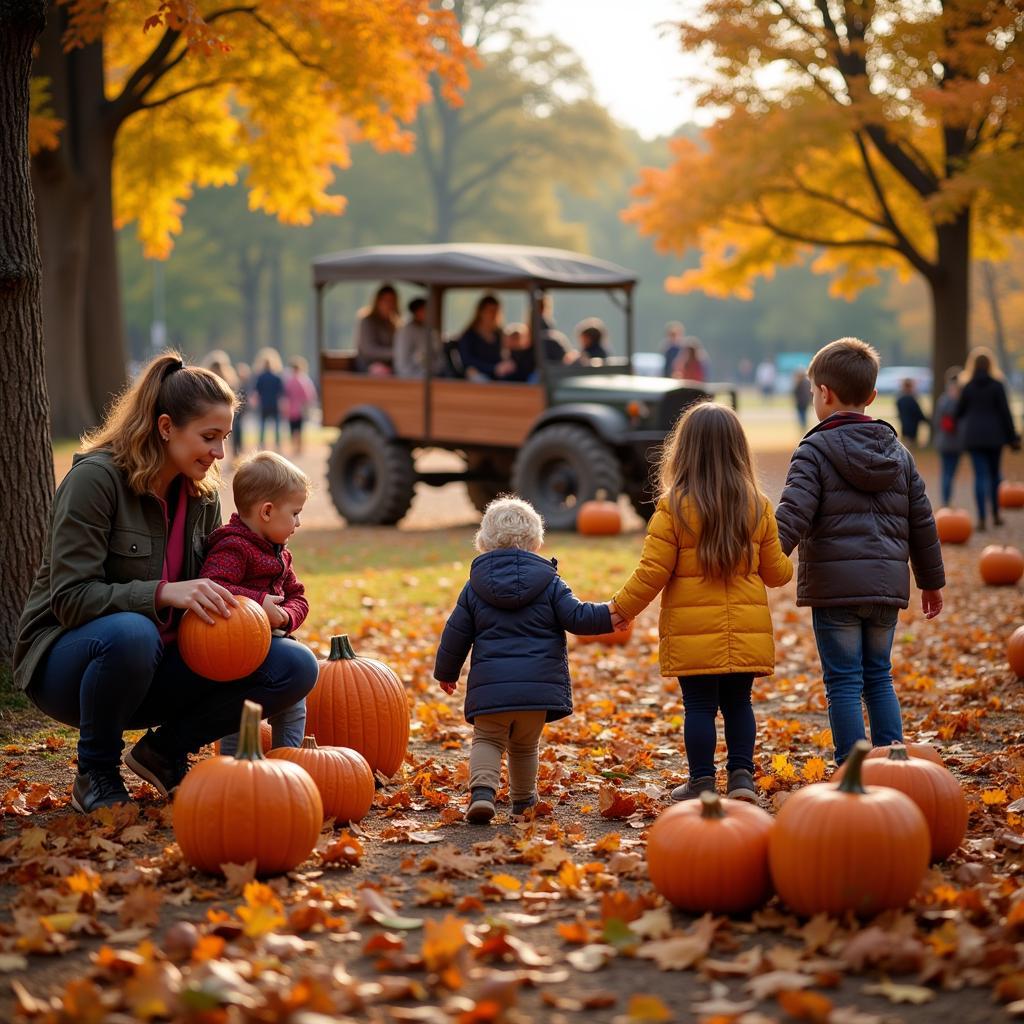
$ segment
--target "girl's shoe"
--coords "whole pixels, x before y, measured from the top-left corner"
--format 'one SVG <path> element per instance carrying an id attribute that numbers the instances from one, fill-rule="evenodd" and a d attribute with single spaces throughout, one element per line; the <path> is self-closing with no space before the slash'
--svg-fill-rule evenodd
<path id="1" fill-rule="evenodd" d="M 727 798 L 757 803 L 757 796 L 752 773 L 744 769 L 737 769 L 729 772 L 727 791 Z"/>
<path id="2" fill-rule="evenodd" d="M 495 791 L 487 787 L 475 787 L 471 792 L 471 802 L 466 814 L 466 821 L 475 824 L 488 824 L 496 813 L 495 800 Z"/>
<path id="3" fill-rule="evenodd" d="M 701 777 L 703 778 L 690 779 L 686 784 L 675 787 L 671 792 L 671 799 L 676 802 L 684 801 L 698 798 L 702 792 L 715 792 L 715 777 Z"/>

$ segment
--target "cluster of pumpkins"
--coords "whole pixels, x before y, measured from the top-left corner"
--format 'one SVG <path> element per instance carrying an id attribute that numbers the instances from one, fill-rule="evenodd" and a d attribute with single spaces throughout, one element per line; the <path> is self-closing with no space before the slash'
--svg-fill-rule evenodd
<path id="1" fill-rule="evenodd" d="M 376 771 L 389 778 L 399 769 L 408 747 L 409 717 L 404 687 L 396 674 L 383 663 L 356 656 L 347 636 L 334 636 L 328 658 L 321 662 L 317 684 L 307 699 L 307 735 L 301 747 L 271 749 L 270 729 L 258 704 L 247 701 L 242 711 L 238 747 L 235 756 L 216 756 L 194 765 L 176 792 L 173 807 L 174 833 L 186 861 L 200 870 L 218 874 L 223 864 L 243 864 L 255 860 L 259 876 L 287 872 L 309 857 L 325 820 L 360 821 L 372 807 Z M 187 613 L 182 620 L 178 643 L 187 664 L 199 674 L 219 682 L 243 677 L 258 668 L 269 650 L 271 633 L 265 612 L 257 603 L 242 596 L 230 619 L 220 619 L 211 627 Z"/>
<path id="2" fill-rule="evenodd" d="M 704 793 L 699 801 L 680 803 L 663 812 L 647 834 L 647 866 L 652 883 L 667 900 L 680 909 L 695 913 L 745 913 L 763 905 L 775 891 L 790 909 L 801 915 L 854 913 L 866 917 L 907 904 L 917 891 L 930 862 L 944 860 L 956 850 L 966 833 L 968 812 L 961 786 L 932 747 L 923 744 L 872 749 L 862 740 L 831 781 L 811 785 L 792 793 L 774 818 L 753 804 Z"/>

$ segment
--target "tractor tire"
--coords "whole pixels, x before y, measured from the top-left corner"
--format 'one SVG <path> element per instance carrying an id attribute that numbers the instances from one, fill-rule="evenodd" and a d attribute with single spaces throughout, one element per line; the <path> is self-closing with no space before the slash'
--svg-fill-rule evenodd
<path id="1" fill-rule="evenodd" d="M 611 500 L 616 500 L 622 488 L 622 472 L 617 455 L 588 428 L 569 423 L 557 423 L 539 430 L 524 443 L 514 463 L 512 481 L 514 492 L 530 501 L 542 516 L 548 528 L 554 530 L 574 530 L 579 505 L 603 492 Z"/>
<path id="2" fill-rule="evenodd" d="M 416 477 L 411 451 L 402 443 L 389 440 L 372 424 L 361 420 L 342 427 L 340 434 L 331 451 L 328 462 L 328 479 L 330 494 L 336 508 L 350 525 L 393 525 L 403 518 L 412 502 Z"/>

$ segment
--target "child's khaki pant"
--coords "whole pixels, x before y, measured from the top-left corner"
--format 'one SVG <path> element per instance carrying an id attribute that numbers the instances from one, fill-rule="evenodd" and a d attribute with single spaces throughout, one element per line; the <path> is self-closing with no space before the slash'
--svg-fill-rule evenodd
<path id="1" fill-rule="evenodd" d="M 510 796 L 512 801 L 525 801 L 534 795 L 538 765 L 538 750 L 540 737 L 546 720 L 546 712 L 542 710 L 508 712 L 475 716 L 470 760 L 470 788 L 486 787 L 496 792 L 499 787 L 502 757 L 507 748 L 509 756 L 509 776 Z"/>

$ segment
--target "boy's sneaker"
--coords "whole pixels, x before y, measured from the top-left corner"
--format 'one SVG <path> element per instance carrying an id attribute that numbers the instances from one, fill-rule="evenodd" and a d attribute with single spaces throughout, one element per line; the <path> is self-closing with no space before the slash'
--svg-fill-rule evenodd
<path id="1" fill-rule="evenodd" d="M 671 799 L 676 802 L 684 801 L 698 798 L 702 792 L 715 792 L 715 777 L 701 777 L 703 778 L 690 779 L 686 784 L 675 787 L 671 792 Z"/>
<path id="2" fill-rule="evenodd" d="M 131 797 L 125 786 L 118 767 L 104 769 L 97 769 L 87 772 L 80 772 L 76 775 L 73 786 L 71 802 L 74 809 L 80 813 L 87 814 L 104 807 L 108 807 L 131 802 Z"/>
<path id="3" fill-rule="evenodd" d="M 534 794 L 525 800 L 519 801 L 513 801 L 512 806 L 512 815 L 517 817 L 522 816 L 531 808 L 537 804 L 538 800 L 537 795 Z"/>
<path id="4" fill-rule="evenodd" d="M 469 796 L 469 809 L 466 813 L 466 820 L 474 825 L 486 825 L 494 816 L 494 790 L 484 786 L 477 786 Z"/>
<path id="5" fill-rule="evenodd" d="M 181 783 L 188 771 L 189 767 L 187 753 L 170 759 L 155 748 L 152 737 L 152 732 L 147 732 L 133 747 L 125 758 L 125 764 L 139 777 L 150 784 L 165 798 L 170 797 Z"/>
<path id="6" fill-rule="evenodd" d="M 757 796 L 752 773 L 744 769 L 729 771 L 727 791 L 727 798 L 757 803 Z"/>

